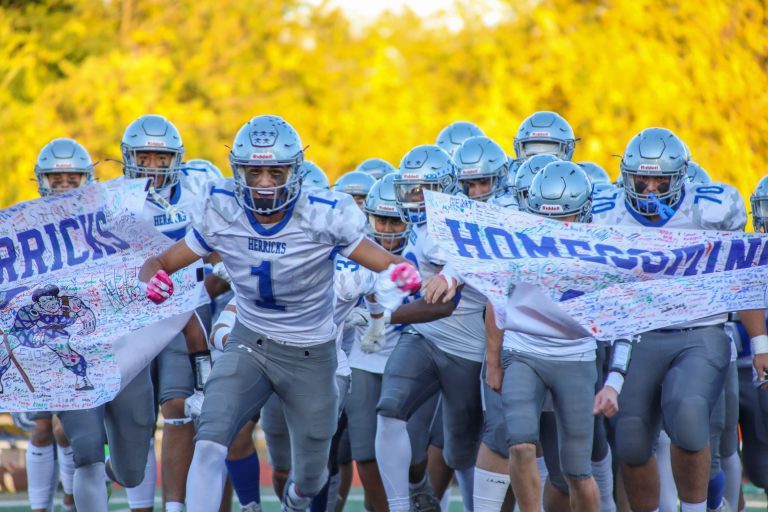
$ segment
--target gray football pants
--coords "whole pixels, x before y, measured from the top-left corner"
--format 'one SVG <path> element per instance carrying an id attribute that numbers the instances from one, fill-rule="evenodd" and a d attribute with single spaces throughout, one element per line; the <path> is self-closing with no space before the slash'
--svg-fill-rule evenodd
<path id="1" fill-rule="evenodd" d="M 154 398 L 148 365 L 110 402 L 95 408 L 84 410 L 61 411 L 57 413 L 72 447 L 75 467 L 78 468 L 105 461 L 104 445 L 108 442 L 110 451 L 110 463 L 115 477 L 120 484 L 127 487 L 135 487 L 143 481 L 150 441 L 154 434 L 155 414 Z"/>
<path id="2" fill-rule="evenodd" d="M 327 465 L 331 441 L 337 425 L 338 393 L 335 378 L 337 363 L 335 340 L 307 347 L 281 344 L 236 322 L 223 352 L 214 365 L 205 387 L 205 398 L 195 439 L 209 441 L 228 447 L 235 436 L 248 420 L 256 416 L 273 393 L 281 399 L 291 441 L 293 479 L 304 494 L 312 496 L 319 492 L 327 479 Z"/>
<path id="3" fill-rule="evenodd" d="M 650 459 L 662 424 L 674 445 L 686 451 L 695 452 L 704 449 L 709 441 L 710 416 L 722 391 L 730 358 L 730 342 L 721 325 L 677 331 L 655 331 L 643 334 L 638 342 L 634 343 L 632 356 L 619 401 L 619 411 L 612 421 L 615 431 L 616 455 L 621 462 L 630 465 L 642 465 Z"/>

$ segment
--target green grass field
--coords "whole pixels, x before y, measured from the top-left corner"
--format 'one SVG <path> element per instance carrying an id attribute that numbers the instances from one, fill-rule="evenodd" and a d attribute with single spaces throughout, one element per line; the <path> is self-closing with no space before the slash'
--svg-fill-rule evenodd
<path id="1" fill-rule="evenodd" d="M 24 512 L 29 510 L 26 500 L 26 496 L 22 494 L 2 494 L 0 498 L 0 510 L 10 512 Z M 767 511 L 765 495 L 757 494 L 758 490 L 751 486 L 745 486 L 745 496 L 748 504 L 747 512 L 763 512 Z M 264 512 L 278 512 L 280 507 L 277 499 L 269 487 L 262 487 L 262 503 Z M 345 508 L 346 512 L 363 512 L 362 493 L 361 488 L 353 488 Z M 129 512 L 127 501 L 124 491 L 116 489 L 110 501 L 109 511 Z M 450 512 L 462 512 L 461 498 L 457 487 L 452 492 Z M 161 501 L 158 494 L 155 504 L 155 510 L 161 511 Z M 58 496 L 55 511 L 59 511 L 60 496 Z M 239 511 L 239 507 L 235 504 L 232 508 L 233 511 Z"/>

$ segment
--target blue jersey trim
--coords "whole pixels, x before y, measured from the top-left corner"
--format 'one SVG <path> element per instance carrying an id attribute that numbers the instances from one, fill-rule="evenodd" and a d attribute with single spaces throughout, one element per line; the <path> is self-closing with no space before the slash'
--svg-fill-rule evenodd
<path id="1" fill-rule="evenodd" d="M 662 227 L 674 217 L 672 216 L 666 219 L 660 217 L 658 221 L 651 221 L 646 217 L 636 212 L 628 203 L 628 198 L 625 198 L 625 206 L 629 213 L 641 224 L 647 227 Z M 682 188 L 680 199 L 672 209 L 676 213 L 683 203 L 685 196 L 685 188 Z"/>
<path id="2" fill-rule="evenodd" d="M 276 224 L 270 227 L 266 227 L 259 223 L 252 211 L 248 209 L 245 209 L 246 215 L 253 229 L 259 234 L 263 236 L 272 236 L 278 233 L 288 222 L 291 219 L 296 201 L 293 201 L 286 211 L 285 216 Z"/>
<path id="3" fill-rule="evenodd" d="M 166 232 L 162 232 L 162 234 L 171 239 L 175 241 L 180 240 L 185 237 L 187 230 L 186 227 Z"/>
<path id="4" fill-rule="evenodd" d="M 193 228 L 192 230 L 195 237 L 202 247 L 206 250 L 210 252 L 214 252 L 214 249 L 209 246 L 204 239 L 197 230 Z"/>
<path id="5" fill-rule="evenodd" d="M 335 258 L 340 252 L 344 247 L 345 246 L 334 246 L 330 252 L 328 260 L 334 260 Z"/>
<path id="6" fill-rule="evenodd" d="M 232 191 L 226 190 L 228 189 L 212 187 L 210 190 L 210 194 L 214 194 L 217 193 L 226 195 L 234 198 L 236 194 Z"/>
<path id="7" fill-rule="evenodd" d="M 169 201 L 171 205 L 173 205 L 177 204 L 181 197 L 182 192 L 182 188 L 180 184 L 176 184 L 173 188 L 171 195 L 170 201 Z"/>

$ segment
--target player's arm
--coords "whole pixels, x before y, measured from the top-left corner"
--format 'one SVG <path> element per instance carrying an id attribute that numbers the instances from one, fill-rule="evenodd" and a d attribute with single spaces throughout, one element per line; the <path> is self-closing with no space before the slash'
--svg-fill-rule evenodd
<path id="1" fill-rule="evenodd" d="M 458 301 L 453 301 L 434 303 L 429 303 L 423 298 L 414 301 L 403 305 L 391 313 L 389 323 L 394 324 L 405 324 L 424 323 L 433 321 L 450 316 L 456 308 Z"/>
<path id="2" fill-rule="evenodd" d="M 367 268 L 376 272 L 381 272 L 387 269 L 391 264 L 410 263 L 404 257 L 390 253 L 374 242 L 369 239 L 364 237 L 347 257 L 351 260 Z"/>
<path id="3" fill-rule="evenodd" d="M 173 294 L 173 284 L 169 276 L 180 269 L 190 265 L 209 253 L 198 254 L 191 249 L 184 238 L 174 244 L 159 255 L 148 258 L 143 264 L 139 273 L 139 282 L 147 283 L 146 294 L 149 299 L 157 304 L 164 302 Z"/>
<path id="4" fill-rule="evenodd" d="M 219 316 L 213 326 L 210 340 L 210 344 L 217 349 L 222 351 L 234 326 L 236 318 L 236 311 L 237 309 L 233 298 L 233 300 L 228 303 L 224 310 Z"/>
<path id="5" fill-rule="evenodd" d="M 609 369 L 609 373 L 602 389 L 596 394 L 593 409 L 593 415 L 603 414 L 609 418 L 615 415 L 618 411 L 618 396 L 621 391 L 631 358 L 633 341 L 630 339 L 618 339 L 614 341 L 611 351 L 611 359 Z"/>
<path id="6" fill-rule="evenodd" d="M 503 342 L 503 331 L 496 325 L 494 309 L 490 301 L 486 304 L 485 321 L 486 351 L 486 383 L 495 391 L 500 393 L 502 385 L 504 371 L 501 365 L 501 350 Z"/>
<path id="7" fill-rule="evenodd" d="M 750 339 L 751 346 L 753 357 L 753 363 L 757 376 L 758 381 L 765 381 L 768 370 L 768 336 L 766 333 L 766 323 L 764 310 L 747 310 L 739 312 L 739 317 Z"/>
<path id="8" fill-rule="evenodd" d="M 231 279 L 226 269 L 218 252 L 213 251 L 204 261 L 213 265 L 212 273 L 207 275 L 204 282 L 206 290 L 211 298 L 215 298 L 225 293 L 230 290 Z"/>

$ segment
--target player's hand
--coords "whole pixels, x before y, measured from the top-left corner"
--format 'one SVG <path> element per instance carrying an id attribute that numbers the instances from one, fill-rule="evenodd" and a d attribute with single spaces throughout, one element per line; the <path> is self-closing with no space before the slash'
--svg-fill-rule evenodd
<path id="1" fill-rule="evenodd" d="M 368 325 L 370 317 L 369 312 L 363 307 L 357 306 L 351 311 L 347 317 L 344 322 L 344 328 L 350 328 L 360 326 L 364 326 Z"/>
<path id="2" fill-rule="evenodd" d="M 185 399 L 184 404 L 184 416 L 194 419 L 198 418 L 200 416 L 204 400 L 204 394 L 201 390 L 196 390 L 193 394 Z"/>
<path id="3" fill-rule="evenodd" d="M 159 270 L 146 284 L 146 295 L 149 300 L 156 304 L 161 304 L 171 297 L 174 291 L 174 286 L 170 277 L 165 270 Z"/>
<path id="4" fill-rule="evenodd" d="M 422 295 L 427 303 L 435 303 L 439 302 L 446 303 L 450 301 L 455 295 L 457 287 L 455 285 L 456 283 L 453 278 L 447 277 L 441 274 L 436 274 L 427 279 L 422 286 Z"/>
<path id="5" fill-rule="evenodd" d="M 757 354 L 753 356 L 753 366 L 755 370 L 756 374 L 757 381 L 764 383 L 760 387 L 764 389 L 768 384 L 768 380 L 766 380 L 766 373 L 768 373 L 768 353 L 761 354 Z"/>
<path id="6" fill-rule="evenodd" d="M 490 363 L 486 360 L 486 375 L 485 382 L 494 392 L 501 393 L 502 384 L 503 380 L 504 370 L 498 363 Z"/>
<path id="7" fill-rule="evenodd" d="M 609 418 L 613 417 L 619 411 L 618 402 L 618 391 L 611 386 L 606 385 L 596 394 L 594 402 L 593 415 L 597 415 L 602 414 Z"/>
<path id="8" fill-rule="evenodd" d="M 390 278 L 400 291 L 412 294 L 418 291 L 421 285 L 421 278 L 417 269 L 412 264 L 403 262 L 396 265 L 390 265 Z"/>
<path id="9" fill-rule="evenodd" d="M 380 351 L 383 347 L 385 339 L 385 331 L 386 323 L 383 316 L 370 316 L 370 322 L 366 330 L 361 339 L 360 347 L 363 352 L 368 353 L 375 353 Z"/>
<path id="10" fill-rule="evenodd" d="M 218 262 L 213 266 L 212 270 L 212 274 L 217 277 L 225 281 L 231 285 L 231 278 L 223 262 Z"/>

